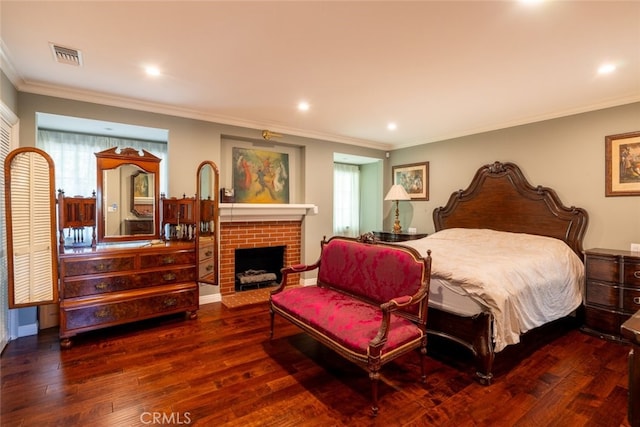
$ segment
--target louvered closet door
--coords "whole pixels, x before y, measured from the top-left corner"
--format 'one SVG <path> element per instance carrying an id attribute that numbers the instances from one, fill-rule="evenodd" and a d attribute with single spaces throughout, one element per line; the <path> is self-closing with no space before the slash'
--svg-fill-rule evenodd
<path id="1" fill-rule="evenodd" d="M 11 308 L 57 302 L 57 261 L 56 234 L 54 210 L 55 204 L 54 193 L 53 164 L 49 156 L 41 150 L 31 148 L 15 150 L 9 154 L 5 168 L 5 178 L 7 205 L 8 240 L 9 282 L 9 304 Z"/>

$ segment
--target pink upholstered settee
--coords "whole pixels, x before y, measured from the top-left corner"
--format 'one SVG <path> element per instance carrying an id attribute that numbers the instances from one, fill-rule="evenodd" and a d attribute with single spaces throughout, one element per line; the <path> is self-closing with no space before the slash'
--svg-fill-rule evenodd
<path id="1" fill-rule="evenodd" d="M 382 365 L 412 350 L 420 350 L 422 380 L 425 380 L 426 331 L 427 311 L 431 265 L 431 254 L 424 258 L 411 248 L 374 241 L 371 235 L 365 235 L 358 239 L 337 237 L 322 241 L 320 258 L 315 264 L 290 266 L 283 269 L 281 284 L 270 295 L 271 337 L 273 337 L 274 317 L 276 313 L 287 319 L 342 356 L 365 367 L 372 381 L 372 410 L 375 417 L 378 410 L 378 389 L 379 371 Z M 286 287 L 288 274 L 299 273 L 316 269 L 318 273 L 316 286 Z"/>

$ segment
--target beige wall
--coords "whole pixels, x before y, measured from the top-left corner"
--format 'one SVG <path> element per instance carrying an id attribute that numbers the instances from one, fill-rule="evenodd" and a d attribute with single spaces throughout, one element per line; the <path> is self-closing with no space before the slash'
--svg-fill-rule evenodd
<path id="1" fill-rule="evenodd" d="M 630 197 L 605 197 L 605 136 L 636 131 L 640 131 L 640 102 L 623 106 L 520 126 L 393 151 L 391 157 L 391 165 L 430 161 L 430 200 L 425 202 L 401 202 L 401 220 L 404 227 L 408 224 L 422 232 L 433 232 L 432 212 L 435 208 L 445 204 L 452 192 L 466 188 L 478 168 L 485 164 L 497 161 L 517 163 L 532 186 L 540 185 L 553 188 L 565 205 L 585 208 L 589 215 L 589 223 L 584 244 L 584 248 L 603 247 L 629 250 L 631 243 L 640 243 L 640 196 Z"/>

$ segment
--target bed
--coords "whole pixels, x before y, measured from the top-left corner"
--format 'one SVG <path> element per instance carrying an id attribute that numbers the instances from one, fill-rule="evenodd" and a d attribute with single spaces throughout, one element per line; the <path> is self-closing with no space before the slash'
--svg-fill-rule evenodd
<path id="1" fill-rule="evenodd" d="M 430 334 L 458 343 L 472 351 L 476 366 L 476 376 L 480 383 L 487 385 L 493 380 L 494 358 L 508 347 L 518 347 L 521 338 L 565 318 L 573 317 L 581 305 L 584 279 L 582 244 L 588 221 L 585 209 L 564 206 L 554 190 L 541 186 L 535 187 L 529 184 L 518 167 L 512 163 L 495 162 L 479 168 L 467 189 L 454 192 L 445 206 L 435 209 L 433 213 L 435 233 L 425 238 L 401 243 L 423 252 L 432 249 L 433 266 L 427 327 Z M 532 267 L 537 269 L 525 275 L 520 269 Z"/>

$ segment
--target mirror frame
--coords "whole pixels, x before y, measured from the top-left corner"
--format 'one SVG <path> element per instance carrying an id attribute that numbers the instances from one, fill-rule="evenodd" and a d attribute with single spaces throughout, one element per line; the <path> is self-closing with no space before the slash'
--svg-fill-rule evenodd
<path id="1" fill-rule="evenodd" d="M 158 239 L 159 234 L 160 208 L 159 199 L 160 201 L 159 181 L 160 177 L 159 170 L 159 164 L 161 159 L 157 157 L 145 150 L 141 150 L 143 154 L 141 155 L 138 150 L 131 148 L 123 148 L 118 153 L 118 147 L 114 147 L 94 154 L 97 159 L 97 189 L 96 193 L 97 239 L 99 243 Z M 145 172 L 154 174 L 154 187 L 153 191 L 154 211 L 152 216 L 154 225 L 153 234 L 110 236 L 105 236 L 105 214 L 106 210 L 104 206 L 103 193 L 103 184 L 104 171 L 114 169 L 123 165 L 134 165 L 141 169 Z M 128 212 L 130 209 L 123 209 Z"/>
<path id="2" fill-rule="evenodd" d="M 202 172 L 204 168 L 208 166 L 212 168 L 212 177 L 211 190 L 214 203 L 214 252 L 213 256 L 216 264 L 216 270 L 215 279 L 212 280 L 200 277 L 200 273 L 198 273 L 197 282 L 214 285 L 219 285 L 219 239 L 220 233 L 219 210 L 219 170 L 216 164 L 211 161 L 202 161 L 197 169 L 196 180 L 195 215 L 197 227 L 196 228 L 196 241 L 197 259 L 201 260 L 203 259 L 200 253 L 200 245 L 201 231 L 200 227 L 201 219 L 201 214 L 200 209 L 202 197 Z"/>

